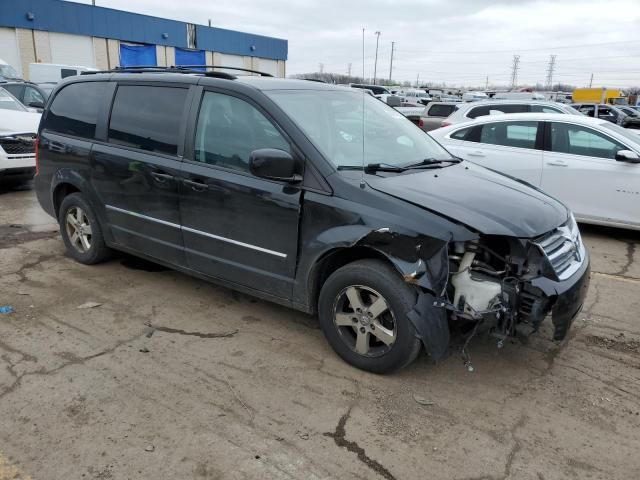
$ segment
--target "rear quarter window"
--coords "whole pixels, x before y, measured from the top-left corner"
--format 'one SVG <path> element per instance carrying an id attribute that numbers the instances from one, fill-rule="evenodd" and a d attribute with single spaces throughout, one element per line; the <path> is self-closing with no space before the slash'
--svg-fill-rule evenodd
<path id="1" fill-rule="evenodd" d="M 435 104 L 430 107 L 428 111 L 428 116 L 435 117 L 441 117 L 445 118 L 452 114 L 455 109 L 455 105 L 443 105 Z"/>
<path id="2" fill-rule="evenodd" d="M 94 139 L 99 109 L 107 93 L 107 82 L 85 82 L 81 83 L 73 83 L 65 87 L 57 93 L 46 115 L 43 128 L 57 133 L 90 139 Z"/>

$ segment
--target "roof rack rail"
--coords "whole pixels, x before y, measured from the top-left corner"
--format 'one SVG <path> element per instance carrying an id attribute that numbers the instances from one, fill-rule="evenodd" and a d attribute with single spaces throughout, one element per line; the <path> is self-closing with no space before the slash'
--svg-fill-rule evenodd
<path id="1" fill-rule="evenodd" d="M 254 73 L 266 77 L 274 77 L 271 74 L 255 70 L 229 66 L 197 65 L 161 66 L 150 66 L 128 66 L 124 67 L 118 66 L 110 70 L 90 71 L 83 71 L 80 75 L 87 75 L 103 73 L 168 73 L 200 74 L 210 77 L 222 78 L 232 80 L 238 77 L 226 72 L 213 71 L 213 69 L 223 69 Z"/>
<path id="2" fill-rule="evenodd" d="M 81 75 L 86 75 L 106 73 L 168 73 L 191 74 L 197 74 L 232 80 L 236 79 L 237 77 L 231 74 L 224 72 L 207 72 L 200 69 L 181 67 L 169 66 L 171 67 L 157 66 L 129 66 L 127 67 L 115 67 L 114 69 L 97 71 L 85 71 L 81 72 Z"/>
<path id="3" fill-rule="evenodd" d="M 210 65 L 181 65 L 174 67 L 178 69 L 184 68 L 189 69 L 196 69 L 196 68 L 200 69 L 204 68 L 205 69 L 223 69 L 239 71 L 257 74 L 261 76 L 268 77 L 272 77 L 274 76 L 268 73 L 256 70 L 237 67 L 228 66 Z"/>

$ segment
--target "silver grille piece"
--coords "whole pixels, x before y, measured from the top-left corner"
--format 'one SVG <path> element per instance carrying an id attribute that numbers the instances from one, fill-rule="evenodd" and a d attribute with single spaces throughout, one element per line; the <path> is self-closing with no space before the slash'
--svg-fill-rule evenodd
<path id="1" fill-rule="evenodd" d="M 585 254 L 585 249 L 581 239 L 579 231 L 573 220 L 568 223 L 557 228 L 541 237 L 534 242 L 538 246 L 549 262 L 555 273 L 562 280 L 568 278 L 578 270 L 584 260 Z"/>

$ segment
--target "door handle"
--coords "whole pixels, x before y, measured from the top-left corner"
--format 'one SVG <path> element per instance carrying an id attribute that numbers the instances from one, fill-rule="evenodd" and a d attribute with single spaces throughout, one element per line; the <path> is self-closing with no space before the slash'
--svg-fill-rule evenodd
<path id="1" fill-rule="evenodd" d="M 183 182 L 186 186 L 188 186 L 194 191 L 198 192 L 202 192 L 208 189 L 209 187 L 208 185 L 201 181 L 195 181 L 184 179 Z"/>
<path id="2" fill-rule="evenodd" d="M 485 154 L 481 151 L 480 150 L 476 150 L 468 153 L 469 156 L 480 157 L 485 157 Z"/>
<path id="3" fill-rule="evenodd" d="M 565 162 L 560 160 L 557 160 L 553 161 L 549 161 L 545 162 L 549 165 L 556 166 L 568 167 L 568 163 Z"/>
<path id="4" fill-rule="evenodd" d="M 156 172 L 151 172 L 151 175 L 154 180 L 158 183 L 164 184 L 165 183 L 170 180 L 174 178 L 173 176 L 168 174 Z"/>

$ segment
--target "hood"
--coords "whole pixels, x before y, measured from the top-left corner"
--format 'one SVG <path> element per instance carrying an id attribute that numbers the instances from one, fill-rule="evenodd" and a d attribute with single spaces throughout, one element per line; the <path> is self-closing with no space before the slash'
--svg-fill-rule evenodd
<path id="1" fill-rule="evenodd" d="M 37 133 L 41 116 L 42 115 L 38 113 L 0 109 L 0 136 L 19 133 Z"/>
<path id="2" fill-rule="evenodd" d="M 424 208 L 464 224 L 481 233 L 489 235 L 504 235 L 525 238 L 535 237 L 547 232 L 566 222 L 568 218 L 568 210 L 562 203 L 526 183 L 468 162 L 462 162 L 453 166 L 384 177 L 368 176 L 367 183 L 374 189 Z"/>

